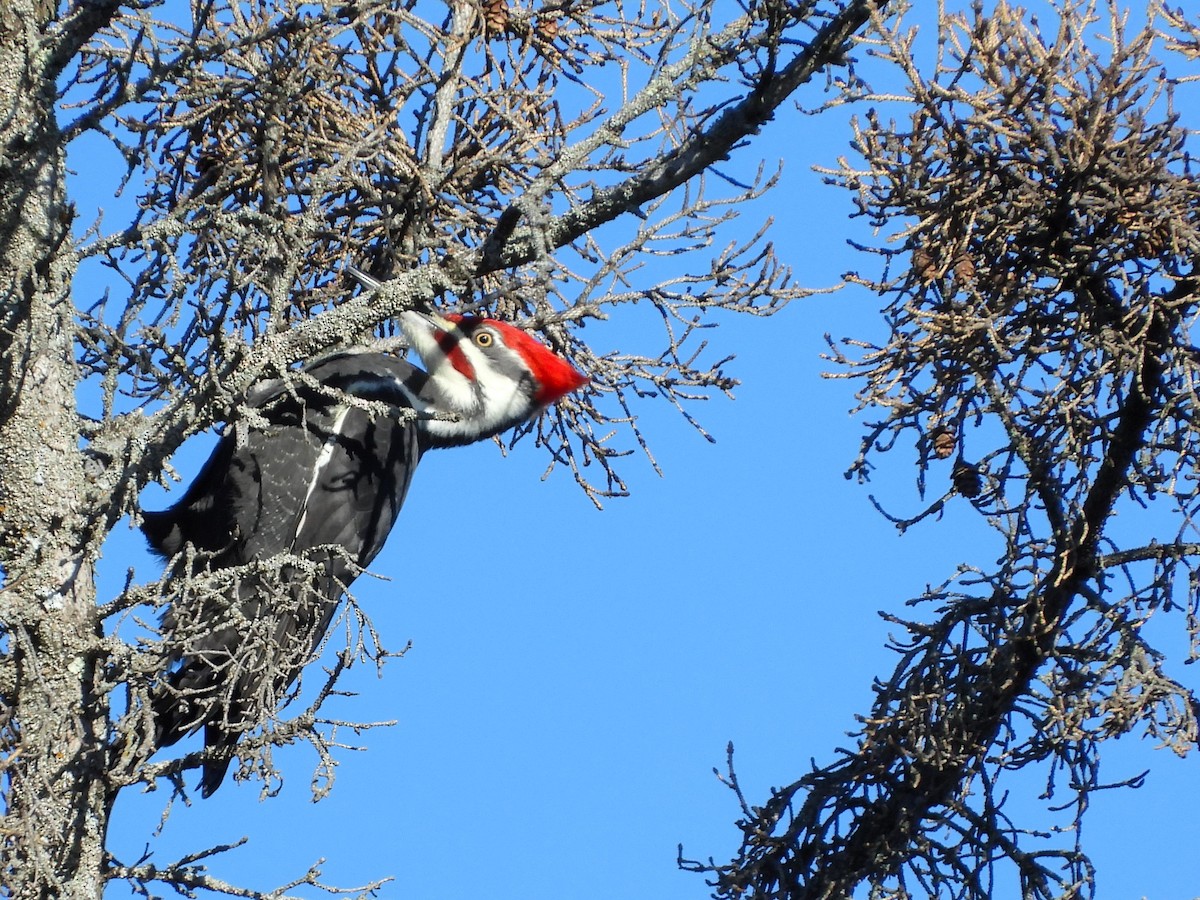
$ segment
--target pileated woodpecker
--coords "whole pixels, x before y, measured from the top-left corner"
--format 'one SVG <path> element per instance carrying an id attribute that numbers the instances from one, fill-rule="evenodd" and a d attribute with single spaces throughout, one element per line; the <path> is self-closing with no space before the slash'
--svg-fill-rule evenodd
<path id="1" fill-rule="evenodd" d="M 143 513 L 142 529 L 154 549 L 169 560 L 191 545 L 191 573 L 227 569 L 285 554 L 297 557 L 270 575 L 244 568 L 221 590 L 224 601 L 187 588 L 164 617 L 164 628 L 179 635 L 178 666 L 151 692 L 157 746 L 168 746 L 205 725 L 205 746 L 216 750 L 205 766 L 200 788 L 206 797 L 220 786 L 239 737 L 276 704 L 322 641 L 344 590 L 380 551 L 402 505 L 416 465 L 425 450 L 468 444 L 497 434 L 528 419 L 588 380 L 565 360 L 520 329 L 493 319 L 459 315 L 435 316 L 406 311 L 399 320 L 424 369 L 384 352 L 342 351 L 308 364 L 297 376 L 256 388 L 248 403 L 266 421 L 241 434 L 230 428 L 180 502 L 163 511 Z"/>

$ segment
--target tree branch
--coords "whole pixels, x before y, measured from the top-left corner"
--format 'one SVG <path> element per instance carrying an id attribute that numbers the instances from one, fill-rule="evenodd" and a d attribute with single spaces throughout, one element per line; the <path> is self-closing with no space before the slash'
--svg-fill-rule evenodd
<path id="1" fill-rule="evenodd" d="M 564 247 L 588 232 L 627 213 L 634 213 L 644 204 L 675 189 L 720 160 L 726 159 L 738 143 L 758 131 L 793 92 L 819 71 L 841 59 L 852 36 L 868 21 L 873 11 L 887 5 L 870 0 L 854 0 L 824 23 L 812 40 L 780 71 L 768 74 L 748 95 L 721 114 L 711 125 L 685 139 L 677 148 L 646 164 L 639 173 L 614 186 L 596 191 L 594 197 L 547 221 L 535 234 L 530 229 L 507 233 L 518 217 L 519 204 L 509 208 L 504 224 L 482 248 L 475 269 L 477 275 L 527 263 L 537 258 L 539 245 L 554 248 Z M 591 138 L 565 153 L 563 168 L 618 136 L 641 108 L 659 104 L 664 86 L 694 68 L 719 64 L 728 45 L 719 40 L 696 42 L 686 58 L 665 71 Z M 556 175 L 553 167 L 538 180 L 547 186 Z M 727 29 L 727 35 L 745 27 L 741 21 Z M 530 196 L 538 197 L 537 181 Z"/>

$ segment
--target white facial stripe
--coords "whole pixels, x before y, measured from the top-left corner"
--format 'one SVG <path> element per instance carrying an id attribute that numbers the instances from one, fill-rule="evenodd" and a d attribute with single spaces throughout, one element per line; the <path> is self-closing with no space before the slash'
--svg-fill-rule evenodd
<path id="1" fill-rule="evenodd" d="M 421 423 L 421 429 L 440 443 L 468 443 L 490 434 L 495 434 L 522 421 L 532 413 L 532 375 L 526 362 L 506 344 L 504 332 L 474 321 L 465 331 L 458 323 L 410 312 L 402 314 L 401 322 L 413 348 L 430 376 L 419 392 L 426 409 L 455 416 L 457 420 L 431 420 Z M 474 342 L 482 330 L 496 339 L 486 350 Z"/>
<path id="2" fill-rule="evenodd" d="M 431 434 L 444 437 L 463 434 L 465 428 L 476 434 L 493 433 L 526 417 L 528 410 L 528 401 L 519 384 L 496 367 L 486 355 L 470 344 L 468 355 L 477 376 L 473 383 L 459 377 L 448 384 L 449 379 L 441 379 L 438 386 L 443 390 L 438 399 L 458 407 L 455 411 L 463 417 L 458 421 L 428 421 L 425 426 Z"/>
<path id="3" fill-rule="evenodd" d="M 493 365 L 491 360 L 484 358 L 481 369 L 486 370 L 486 375 L 481 374 L 478 381 L 482 398 L 482 417 L 485 423 L 485 430 L 490 430 L 520 415 L 527 405 L 526 400 L 519 390 L 520 384 Z"/>
<path id="4" fill-rule="evenodd" d="M 474 374 L 474 380 L 455 368 L 443 347 L 431 332 L 421 332 L 414 341 L 414 346 L 427 369 L 430 381 L 436 384 L 439 411 L 448 412 L 464 416 L 475 416 L 481 405 L 480 380 L 492 370 L 487 359 L 454 324 L 447 322 L 446 333 L 452 336 L 455 348 L 466 360 Z"/>
<path id="5" fill-rule="evenodd" d="M 339 410 L 330 434 L 325 441 L 317 458 L 305 497 L 301 507 L 299 518 L 293 535 L 292 549 L 295 549 L 295 543 L 303 529 L 306 520 L 309 503 L 316 489 L 323 471 L 331 460 L 346 419 L 351 410 L 350 406 L 341 406 Z"/>

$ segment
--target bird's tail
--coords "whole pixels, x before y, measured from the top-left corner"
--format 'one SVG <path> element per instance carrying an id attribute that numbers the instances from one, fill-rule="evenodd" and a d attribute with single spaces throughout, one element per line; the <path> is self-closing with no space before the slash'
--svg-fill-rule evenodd
<path id="1" fill-rule="evenodd" d="M 205 752 L 213 757 L 204 761 L 199 786 L 202 796 L 208 798 L 221 785 L 235 754 L 235 749 L 242 732 L 225 727 L 223 723 L 240 720 L 245 713 L 235 699 L 218 700 L 214 695 L 219 689 L 212 681 L 212 669 L 204 665 L 192 664 L 172 673 L 165 684 L 160 685 L 151 698 L 156 734 L 156 747 L 169 747 L 203 727 Z M 209 681 L 206 686 L 199 683 Z"/>
<path id="2" fill-rule="evenodd" d="M 240 586 L 249 596 L 239 605 L 243 619 L 237 627 L 213 628 L 185 653 L 182 666 L 165 677 L 151 696 L 158 748 L 168 747 L 204 727 L 206 755 L 200 787 L 202 795 L 208 797 L 221 785 L 242 735 L 267 723 L 328 631 L 349 576 L 340 572 L 315 584 L 302 582 L 293 583 L 293 604 L 284 609 L 267 603 L 257 594 L 258 582 L 248 581 Z"/>
<path id="3" fill-rule="evenodd" d="M 216 752 L 215 758 L 207 760 L 203 763 L 201 780 L 199 784 L 201 795 L 206 798 L 211 796 L 221 785 L 235 755 L 235 750 L 241 733 L 232 733 L 211 722 L 205 729 L 205 745 L 207 752 Z"/>

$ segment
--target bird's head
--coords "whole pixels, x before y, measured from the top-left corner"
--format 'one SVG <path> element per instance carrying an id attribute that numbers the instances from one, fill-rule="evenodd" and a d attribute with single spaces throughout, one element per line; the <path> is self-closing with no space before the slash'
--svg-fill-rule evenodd
<path id="1" fill-rule="evenodd" d="M 534 416 L 540 410 L 589 381 L 566 360 L 527 333 L 507 323 L 492 319 L 456 314 L 438 316 L 409 311 L 401 315 L 401 326 L 429 376 L 418 395 L 431 412 L 453 414 L 458 420 L 426 420 L 422 429 L 437 443 L 467 443 L 495 435 Z"/>

